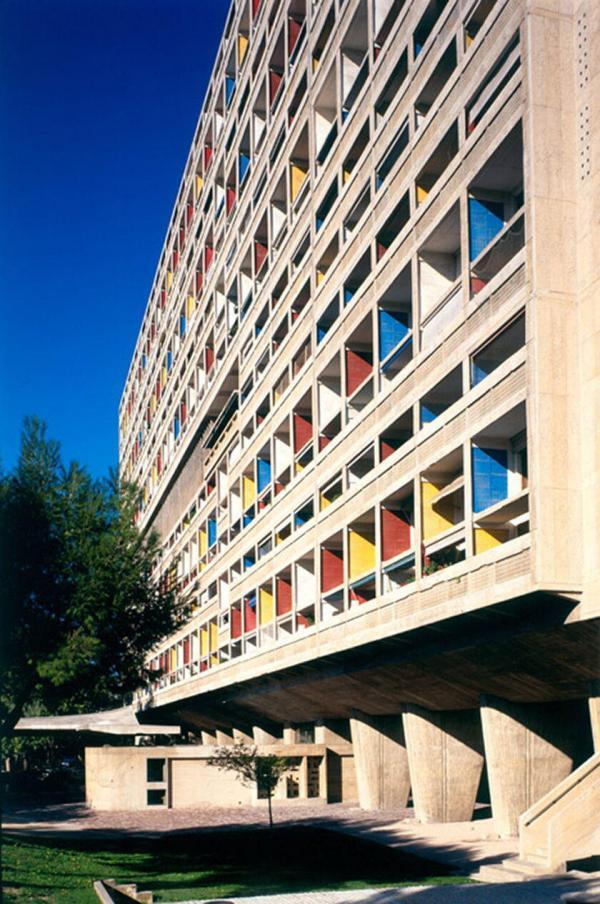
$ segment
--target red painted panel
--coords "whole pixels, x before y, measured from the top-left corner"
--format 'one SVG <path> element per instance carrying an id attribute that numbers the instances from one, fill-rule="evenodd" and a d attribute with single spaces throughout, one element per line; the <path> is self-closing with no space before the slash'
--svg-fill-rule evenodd
<path id="1" fill-rule="evenodd" d="M 269 71 L 269 91 L 270 103 L 273 104 L 275 98 L 282 80 L 282 74 L 281 74 L 271 69 Z"/>
<path id="2" fill-rule="evenodd" d="M 410 524 L 398 513 L 383 507 L 381 517 L 382 543 L 382 559 L 386 560 L 391 558 L 410 548 L 411 544 L 411 531 Z"/>
<path id="3" fill-rule="evenodd" d="M 294 452 L 297 452 L 305 446 L 309 442 L 312 437 L 312 420 L 310 417 L 294 412 L 293 417 L 293 432 Z"/>
<path id="4" fill-rule="evenodd" d="M 486 286 L 487 282 L 479 277 L 472 276 L 470 282 L 470 289 L 471 295 L 475 295 L 479 292 Z"/>
<path id="5" fill-rule="evenodd" d="M 184 665 L 190 664 L 191 654 L 191 646 L 190 637 L 184 639 L 183 644 L 183 659 Z"/>
<path id="6" fill-rule="evenodd" d="M 210 346 L 205 346 L 205 363 L 206 373 L 210 372 L 214 362 L 214 349 Z"/>
<path id="7" fill-rule="evenodd" d="M 192 203 L 188 203 L 186 209 L 186 222 L 188 226 L 189 226 L 193 218 L 193 216 L 194 208 Z"/>
<path id="8" fill-rule="evenodd" d="M 177 249 L 174 249 L 172 253 L 172 268 L 174 271 L 177 267 L 179 260 L 179 253 Z"/>
<path id="9" fill-rule="evenodd" d="M 267 256 L 268 252 L 268 247 L 263 243 L 255 239 L 255 272 L 259 272 Z"/>
<path id="10" fill-rule="evenodd" d="M 372 372 L 372 366 L 365 356 L 346 347 L 346 389 L 347 395 L 351 395 L 358 387 Z"/>
<path id="11" fill-rule="evenodd" d="M 253 631 L 256 627 L 256 608 L 252 608 L 248 600 L 244 601 L 244 624 L 246 633 Z"/>
<path id="12" fill-rule="evenodd" d="M 228 215 L 231 212 L 236 202 L 236 196 L 235 189 L 227 186 L 226 193 L 226 211 Z"/>
<path id="13" fill-rule="evenodd" d="M 322 434 L 319 437 L 319 450 L 322 451 L 331 441 L 331 437 L 328 437 Z"/>
<path id="14" fill-rule="evenodd" d="M 308 627 L 310 626 L 312 622 L 305 616 L 301 614 L 297 614 L 297 625 L 300 627 Z"/>
<path id="15" fill-rule="evenodd" d="M 252 0 L 252 16 L 255 18 L 259 10 L 262 0 Z"/>
<path id="16" fill-rule="evenodd" d="M 343 556 L 341 551 L 336 551 L 321 547 L 321 588 L 322 592 L 326 592 L 338 586 L 343 582 L 344 576 L 344 569 Z"/>
<path id="17" fill-rule="evenodd" d="M 395 450 L 395 447 L 381 438 L 380 443 L 380 453 L 382 461 L 391 455 L 392 455 Z"/>
<path id="18" fill-rule="evenodd" d="M 207 170 L 211 162 L 212 156 L 213 151 L 210 145 L 206 144 L 204 147 L 204 168 Z"/>
<path id="19" fill-rule="evenodd" d="M 200 295 L 203 285 L 203 274 L 201 270 L 196 270 L 196 295 Z"/>
<path id="20" fill-rule="evenodd" d="M 214 251 L 213 247 L 209 245 L 206 245 L 204 251 L 204 263 L 205 261 L 204 268 L 207 272 L 211 265 L 213 259 Z"/>
<path id="21" fill-rule="evenodd" d="M 231 635 L 232 639 L 240 638 L 242 634 L 242 616 L 240 608 L 231 608 Z"/>
<path id="22" fill-rule="evenodd" d="M 292 590 L 290 581 L 289 581 L 279 576 L 276 579 L 276 611 L 277 615 L 281 615 L 290 612 L 292 608 Z"/>
<path id="23" fill-rule="evenodd" d="M 187 407 L 185 401 L 182 401 L 180 407 L 180 416 L 182 425 L 185 421 L 187 417 Z"/>
<path id="24" fill-rule="evenodd" d="M 288 50 L 291 55 L 298 39 L 302 26 L 302 22 L 298 22 L 290 16 L 289 20 L 288 39 Z"/>

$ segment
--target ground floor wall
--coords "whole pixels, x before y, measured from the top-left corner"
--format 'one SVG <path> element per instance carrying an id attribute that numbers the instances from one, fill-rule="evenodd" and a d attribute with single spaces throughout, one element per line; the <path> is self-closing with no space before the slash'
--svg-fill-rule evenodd
<path id="1" fill-rule="evenodd" d="M 233 773 L 223 771 L 208 762 L 216 748 L 206 745 L 180 745 L 159 747 L 88 747 L 85 752 L 86 802 L 94 810 L 138 810 L 156 808 L 186 808 L 216 805 L 226 807 L 247 806 L 263 801 L 256 787 L 245 784 Z M 289 758 L 290 768 L 281 778 L 274 792 L 274 800 L 296 801 L 319 800 L 326 802 L 356 802 L 356 785 L 352 754 L 347 750 L 337 751 L 318 744 L 301 745 L 270 745 L 266 752 L 284 755 Z"/>

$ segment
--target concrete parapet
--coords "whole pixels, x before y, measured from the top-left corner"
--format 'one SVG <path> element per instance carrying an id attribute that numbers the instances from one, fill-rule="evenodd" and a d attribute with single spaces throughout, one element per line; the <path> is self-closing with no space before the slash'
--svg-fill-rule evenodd
<path id="1" fill-rule="evenodd" d="M 415 816 L 422 822 L 453 822 L 466 821 L 472 818 L 484 763 L 483 744 L 478 712 L 474 710 L 447 712 L 433 712 L 415 705 L 406 705 L 403 718 Z"/>

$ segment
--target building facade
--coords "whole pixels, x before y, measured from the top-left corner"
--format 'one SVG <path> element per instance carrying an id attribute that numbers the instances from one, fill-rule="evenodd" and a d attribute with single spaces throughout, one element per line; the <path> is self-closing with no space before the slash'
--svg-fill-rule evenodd
<path id="1" fill-rule="evenodd" d="M 188 626 L 158 645 L 151 663 L 163 674 L 140 702 L 154 721 L 163 714 L 201 733 L 284 740 L 306 723 L 352 743 L 359 800 L 366 807 L 405 805 L 410 791 L 419 819 L 470 820 L 477 800 L 489 801 L 500 833 L 516 833 L 519 815 L 591 757 L 597 723 L 598 621 L 600 599 L 599 336 L 597 210 L 597 39 L 600 8 L 589 0 L 236 0 L 230 10 L 137 343 L 120 410 L 120 473 L 143 488 L 139 527 L 158 529 L 163 542 L 159 574 L 192 596 L 196 610 Z"/>

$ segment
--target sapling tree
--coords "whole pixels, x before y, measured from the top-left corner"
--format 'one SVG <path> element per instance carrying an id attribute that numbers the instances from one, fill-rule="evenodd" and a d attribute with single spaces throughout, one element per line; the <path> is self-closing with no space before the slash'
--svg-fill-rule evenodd
<path id="1" fill-rule="evenodd" d="M 273 793 L 281 777 L 297 768 L 288 757 L 260 753 L 256 746 L 238 743 L 218 747 L 216 753 L 208 760 L 209 764 L 215 766 L 223 771 L 228 771 L 236 773 L 244 785 L 251 787 L 256 786 L 258 793 L 263 792 L 267 799 L 268 805 L 269 827 L 273 828 L 272 801 Z"/>

